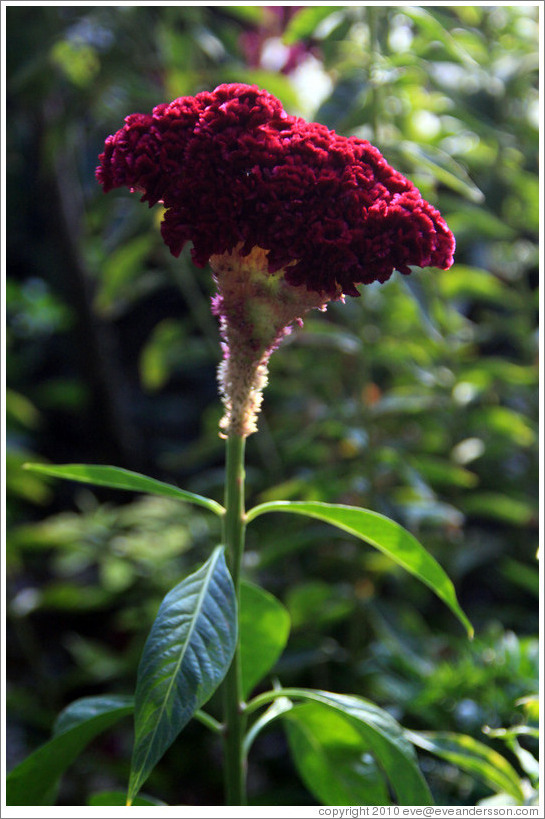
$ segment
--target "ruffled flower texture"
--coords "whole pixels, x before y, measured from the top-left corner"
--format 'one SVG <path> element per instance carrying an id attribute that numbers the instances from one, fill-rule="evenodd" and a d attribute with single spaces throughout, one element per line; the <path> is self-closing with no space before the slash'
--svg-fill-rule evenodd
<path id="1" fill-rule="evenodd" d="M 290 325 L 312 307 L 320 307 L 345 295 L 359 296 L 356 285 L 388 280 L 394 271 L 410 274 L 410 266 L 449 268 L 453 261 L 454 239 L 440 213 L 424 200 L 414 185 L 388 164 L 377 149 L 361 138 L 340 136 L 322 125 L 286 114 L 280 101 L 264 90 L 243 84 L 224 84 L 213 90 L 156 106 L 150 114 L 131 114 L 117 133 L 107 138 L 96 174 L 105 191 L 124 186 L 143 193 L 142 200 L 152 205 L 161 201 L 166 209 L 161 233 L 173 256 L 178 256 L 187 242 L 192 242 L 192 261 L 201 268 L 210 262 L 219 286 L 213 309 L 220 317 L 226 348 L 232 341 L 228 328 L 238 324 L 237 339 L 253 344 L 253 369 L 262 371 L 272 350 Z M 223 422 L 226 433 L 249 434 L 256 426 L 233 425 L 232 419 Z M 248 325 L 272 328 L 257 340 Z M 229 415 L 234 396 L 226 397 L 225 371 L 222 388 Z M 264 307 L 264 291 L 268 291 L 275 303 Z M 226 362 L 232 359 L 233 350 L 224 349 Z M 292 304 L 290 317 L 284 307 Z"/>
<path id="2" fill-rule="evenodd" d="M 422 198 L 415 186 L 387 163 L 378 150 L 363 139 L 340 136 L 322 125 L 287 115 L 278 99 L 254 86 L 225 83 L 212 92 L 204 92 L 155 107 L 152 113 L 127 116 L 124 127 L 107 139 L 96 176 L 106 191 L 122 186 L 143 192 L 142 200 L 152 205 L 162 200 L 167 211 L 162 226 L 163 239 L 176 257 L 191 240 L 193 262 L 204 268 L 212 255 L 227 253 L 241 243 L 243 256 L 258 246 L 268 251 L 268 268 L 271 273 L 288 266 L 287 282 L 336 298 L 340 292 L 357 297 L 356 284 L 387 281 L 394 269 L 409 274 L 409 265 L 448 268 L 453 262 L 454 239 L 440 213 Z"/>

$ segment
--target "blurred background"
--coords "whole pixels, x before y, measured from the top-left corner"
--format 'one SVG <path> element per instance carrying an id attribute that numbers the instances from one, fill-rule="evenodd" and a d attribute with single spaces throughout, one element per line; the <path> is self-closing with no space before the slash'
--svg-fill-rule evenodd
<path id="1" fill-rule="evenodd" d="M 282 600 L 292 616 L 293 634 L 276 671 L 284 685 L 309 685 L 368 697 L 390 711 L 405 727 L 463 732 L 495 747 L 515 765 L 529 794 L 535 778 L 535 741 L 522 737 L 505 743 L 482 730 L 534 724 L 537 686 L 538 386 L 538 35 L 537 6 L 109 6 L 7 7 L 7 551 L 8 769 L 48 738 L 55 713 L 77 697 L 108 692 L 131 693 L 142 645 L 164 592 L 208 555 L 220 532 L 208 513 L 163 499 L 84 488 L 21 471 L 24 461 L 101 463 L 126 467 L 222 500 L 223 456 L 215 375 L 219 357 L 218 330 L 209 309 L 212 279 L 190 263 L 189 250 L 173 260 L 159 236 L 160 208 L 149 209 L 124 190 L 104 196 L 93 175 L 105 139 L 131 113 L 230 81 L 253 82 L 280 97 L 287 111 L 370 140 L 440 209 L 457 239 L 456 265 L 449 271 L 426 270 L 362 289 L 362 296 L 310 317 L 273 357 L 259 433 L 248 440 L 248 503 L 281 499 L 345 502 L 383 512 L 414 532 L 450 575 L 477 633 L 471 645 L 450 612 L 427 590 L 380 554 L 323 525 L 273 516 L 257 520 L 249 533 L 246 573 Z M 144 788 L 170 804 L 222 804 L 220 748 L 204 727 L 191 722 Z M 95 791 L 126 787 L 133 729 L 128 720 L 93 743 L 63 779 L 58 804 L 85 805 Z M 274 725 L 255 742 L 248 783 L 252 804 L 316 805 L 290 762 L 283 729 Z M 439 805 L 471 805 L 494 796 L 488 788 L 451 765 L 423 755 L 420 763 Z"/>

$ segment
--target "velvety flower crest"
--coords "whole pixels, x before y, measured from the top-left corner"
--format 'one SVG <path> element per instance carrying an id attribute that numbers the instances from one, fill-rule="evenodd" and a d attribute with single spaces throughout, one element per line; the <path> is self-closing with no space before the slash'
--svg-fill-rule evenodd
<path id="1" fill-rule="evenodd" d="M 122 186 L 143 192 L 142 199 L 152 205 L 162 200 L 166 211 L 162 226 L 163 239 L 176 257 L 187 242 L 191 242 L 194 263 L 203 268 L 213 256 L 230 253 L 237 247 L 242 257 L 259 247 L 265 251 L 270 275 L 283 269 L 288 284 L 321 294 L 326 300 L 339 298 L 342 294 L 359 295 L 355 285 L 387 280 L 395 269 L 407 275 L 411 266 L 435 266 L 446 270 L 453 262 L 454 239 L 440 213 L 422 198 L 415 186 L 387 163 L 379 151 L 364 139 L 340 136 L 322 125 L 286 114 L 279 100 L 257 87 L 240 84 L 221 84 L 217 89 L 156 106 L 150 114 L 132 114 L 118 132 L 107 139 L 96 174 L 105 191 Z"/>
<path id="2" fill-rule="evenodd" d="M 388 280 L 394 269 L 409 274 L 411 265 L 447 268 L 453 263 L 454 239 L 441 216 L 405 177 L 390 167 L 377 149 L 365 140 L 340 136 L 324 126 L 287 115 L 277 98 L 251 85 L 231 84 L 155 107 L 151 114 L 132 114 L 117 133 L 107 138 L 96 176 L 106 192 L 122 185 L 141 192 L 150 206 L 161 201 L 165 208 L 161 234 L 175 257 L 191 241 L 193 262 L 202 267 L 210 263 L 217 289 L 211 308 L 219 320 L 224 352 L 217 376 L 226 413 L 220 425 L 223 434 L 246 437 L 255 432 L 271 354 L 289 331 L 310 309 L 324 309 L 328 301 L 341 299 L 347 294 L 358 296 L 357 284 Z"/>

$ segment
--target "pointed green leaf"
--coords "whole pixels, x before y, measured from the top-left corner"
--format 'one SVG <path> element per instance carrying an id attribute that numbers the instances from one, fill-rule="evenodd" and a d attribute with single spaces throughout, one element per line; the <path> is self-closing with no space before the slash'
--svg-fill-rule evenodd
<path id="1" fill-rule="evenodd" d="M 485 198 L 483 193 L 472 180 L 464 167 L 459 163 L 448 153 L 432 145 L 423 146 L 413 142 L 403 141 L 396 148 L 403 155 L 413 160 L 416 166 L 430 170 L 437 181 L 465 196 L 472 202 L 482 203 Z"/>
<path id="2" fill-rule="evenodd" d="M 290 625 L 290 618 L 286 609 L 273 595 L 254 585 L 244 581 L 241 584 L 241 594 L 239 622 L 243 697 L 246 697 L 263 677 L 272 669 L 284 649 L 289 635 Z"/>
<path id="3" fill-rule="evenodd" d="M 108 712 L 115 712 L 117 708 L 128 709 L 127 714 L 134 709 L 134 700 L 133 696 L 115 695 L 102 695 L 100 696 L 92 696 L 79 699 L 68 705 L 58 716 L 53 727 L 53 735 L 58 736 L 79 726 L 90 721 L 96 717 Z"/>
<path id="4" fill-rule="evenodd" d="M 432 804 L 430 792 L 418 766 L 415 751 L 402 728 L 390 714 L 372 703 L 359 697 L 309 689 L 295 688 L 286 688 L 277 692 L 271 692 L 256 698 L 256 702 L 262 700 L 283 697 L 321 704 L 321 706 L 333 710 L 349 722 L 358 732 L 362 739 L 362 747 L 371 751 L 374 758 L 387 778 L 391 788 L 395 794 L 400 805 L 427 805 Z M 286 711 L 280 718 L 286 718 L 292 711 Z"/>
<path id="5" fill-rule="evenodd" d="M 141 492 L 173 498 L 195 504 L 208 509 L 219 515 L 223 515 L 224 509 L 220 504 L 213 500 L 181 489 L 175 486 L 119 467 L 81 464 L 70 464 L 53 466 L 34 463 L 26 463 L 23 468 L 34 472 L 83 483 L 136 492 Z"/>
<path id="6" fill-rule="evenodd" d="M 197 710 L 209 699 L 223 679 L 230 665 L 234 653 L 237 636 L 236 601 L 233 584 L 225 562 L 224 547 L 216 548 L 208 561 L 197 571 L 185 579 L 167 594 L 162 603 L 145 645 L 139 667 L 135 699 L 135 737 L 129 786 L 129 799 L 132 800 L 156 764 Z"/>
<path id="7" fill-rule="evenodd" d="M 6 780 L 6 791 L 7 805 L 12 806 L 54 805 L 54 798 L 59 779 L 68 767 L 93 738 L 133 711 L 133 701 L 132 697 L 114 696 L 84 698 L 73 703 L 60 714 L 55 726 L 55 736 L 48 742 L 39 748 L 11 771 Z"/>
<path id="8" fill-rule="evenodd" d="M 324 805 L 387 805 L 391 804 L 385 779 L 372 754 L 371 749 L 355 726 L 338 712 L 317 703 L 307 703 L 296 707 L 284 715 L 291 754 L 303 781 L 311 793 Z"/>
<path id="9" fill-rule="evenodd" d="M 382 515 L 365 509 L 342 505 L 310 501 L 304 502 L 275 501 L 259 505 L 248 512 L 247 517 L 248 522 L 267 512 L 285 512 L 308 516 L 331 524 L 370 544 L 384 553 L 431 588 L 449 607 L 467 629 L 469 636 L 473 637 L 473 627 L 459 605 L 453 584 L 439 564 L 410 533 L 398 524 Z"/>
<path id="10" fill-rule="evenodd" d="M 524 796 L 517 773 L 506 759 L 490 747 L 469 736 L 447 732 L 419 732 L 407 731 L 406 735 L 416 746 L 448 761 L 470 774 L 496 792 L 505 792 L 517 799 L 519 804 L 523 804 Z"/>

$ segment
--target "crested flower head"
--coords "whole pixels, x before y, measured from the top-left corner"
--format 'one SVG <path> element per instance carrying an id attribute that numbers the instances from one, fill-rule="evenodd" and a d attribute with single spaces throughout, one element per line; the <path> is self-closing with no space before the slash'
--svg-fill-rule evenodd
<path id="1" fill-rule="evenodd" d="M 277 98 L 254 86 L 227 83 L 215 89 L 154 107 L 152 113 L 127 116 L 124 127 L 107 139 L 96 174 L 105 191 L 124 186 L 141 193 L 150 206 L 161 201 L 166 209 L 161 234 L 175 257 L 191 241 L 193 262 L 201 268 L 210 263 L 218 289 L 211 308 L 219 318 L 225 356 L 218 373 L 226 414 L 221 426 L 225 434 L 246 436 L 254 432 L 270 355 L 291 326 L 312 308 L 324 308 L 328 301 L 359 295 L 356 285 L 388 280 L 394 269 L 408 275 L 411 266 L 449 268 L 453 261 L 454 239 L 440 213 L 424 200 L 413 184 L 388 164 L 377 149 L 364 139 L 340 136 L 325 127 L 287 114 Z"/>
<path id="2" fill-rule="evenodd" d="M 328 300 L 341 294 L 358 295 L 355 285 L 387 280 L 395 269 L 407 275 L 411 265 L 448 268 L 453 262 L 454 239 L 439 212 L 423 199 L 414 185 L 388 164 L 377 149 L 364 139 L 340 136 L 323 126 L 286 114 L 276 97 L 253 86 L 230 84 L 155 107 L 151 114 L 132 114 L 116 134 L 108 137 L 96 174 L 105 191 L 122 186 L 143 192 L 143 200 L 152 205 L 161 200 L 166 208 L 161 234 L 175 257 L 190 240 L 194 264 L 205 267 L 211 256 L 231 252 L 239 245 L 244 256 L 257 246 L 267 251 L 269 273 L 286 268 L 287 283 L 323 294 Z"/>

